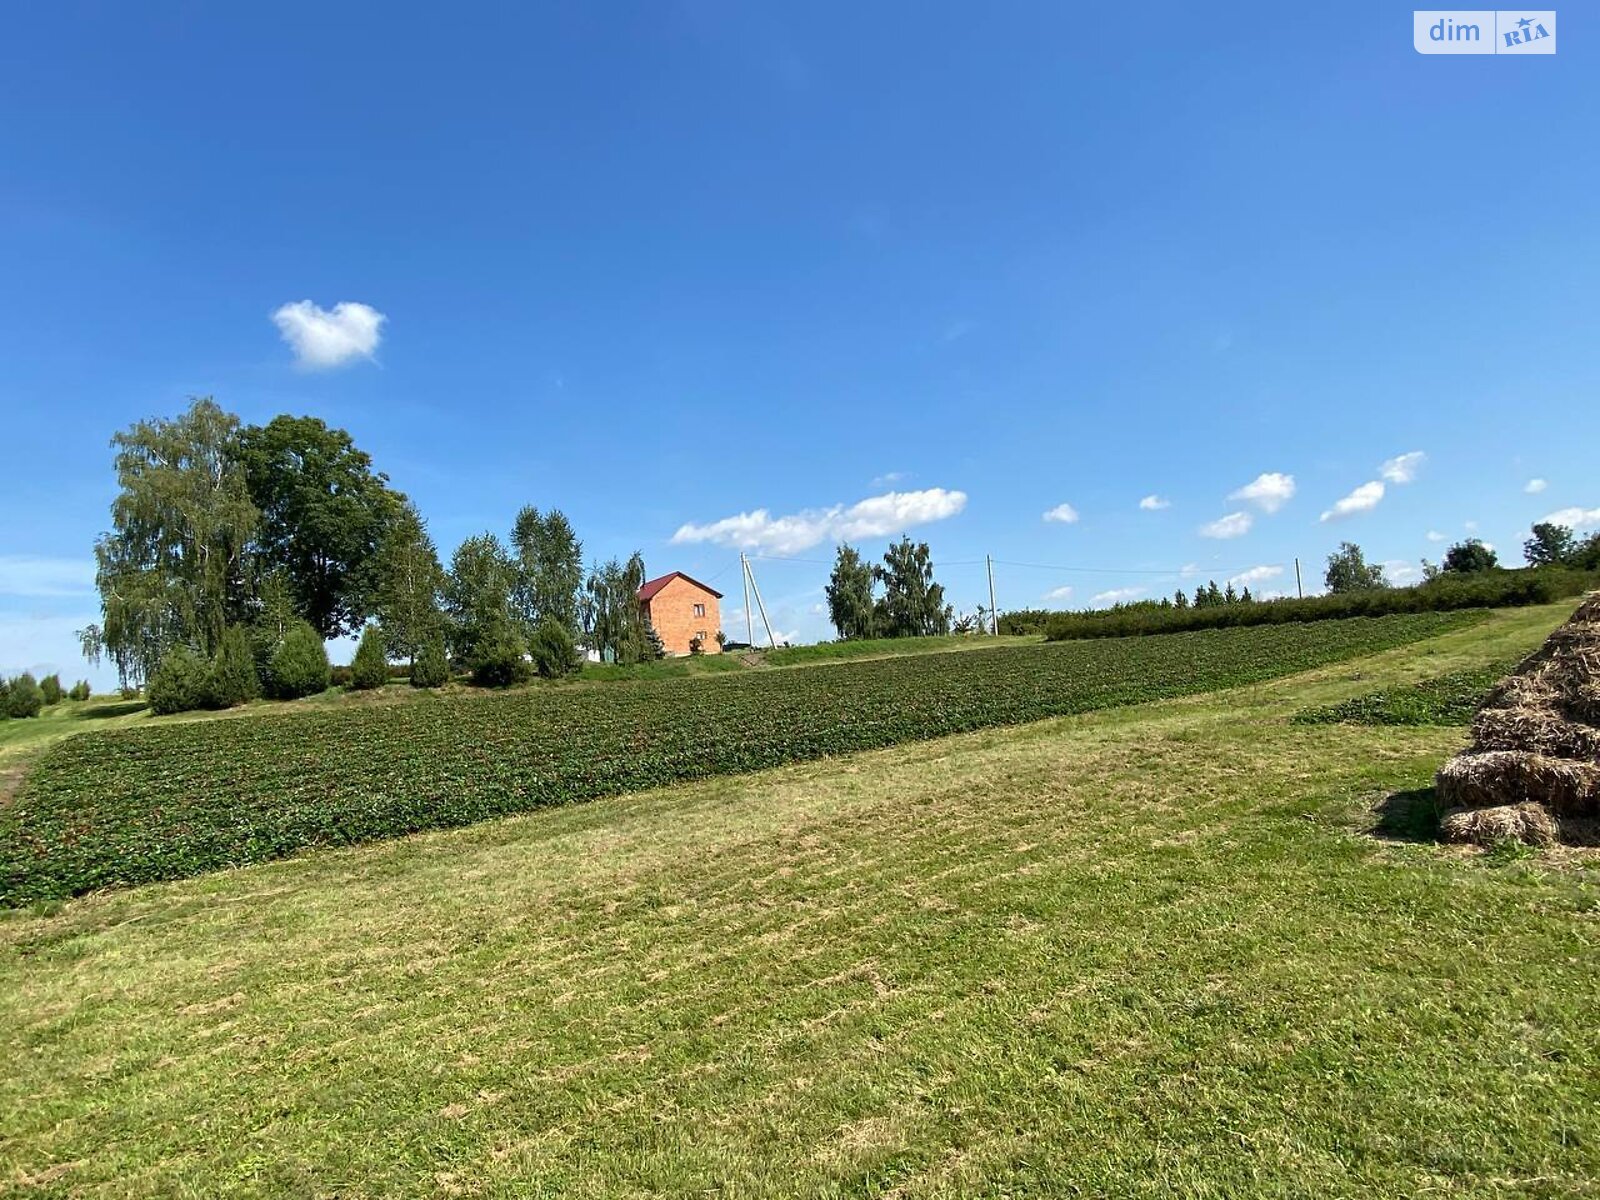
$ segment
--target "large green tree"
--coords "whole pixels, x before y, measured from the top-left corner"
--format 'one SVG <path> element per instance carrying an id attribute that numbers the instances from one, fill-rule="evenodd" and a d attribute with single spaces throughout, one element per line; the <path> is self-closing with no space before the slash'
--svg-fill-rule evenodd
<path id="1" fill-rule="evenodd" d="M 1381 565 L 1367 563 L 1360 547 L 1355 543 L 1343 542 L 1335 553 L 1329 554 L 1325 576 L 1325 584 L 1328 592 L 1333 594 L 1387 588 L 1388 584 Z"/>
<path id="2" fill-rule="evenodd" d="M 1532 566 L 1556 565 L 1567 563 L 1575 557 L 1577 542 L 1573 529 L 1546 521 L 1532 525 L 1531 536 L 1524 544 L 1525 560 Z"/>
<path id="3" fill-rule="evenodd" d="M 262 514 L 256 540 L 263 560 L 284 572 L 301 615 L 326 639 L 360 630 L 371 610 L 372 569 L 386 525 L 397 510 L 397 496 L 387 488 L 387 476 L 373 471 L 370 456 L 356 448 L 349 434 L 316 418 L 281 415 L 264 425 L 240 430 L 236 446 L 252 500 Z"/>
<path id="4" fill-rule="evenodd" d="M 443 631 L 439 602 L 445 577 L 433 542 L 419 513 L 409 500 L 400 500 L 380 539 L 372 577 L 371 608 L 378 619 L 389 655 L 414 662 L 424 647 Z"/>
<path id="5" fill-rule="evenodd" d="M 875 618 L 873 589 L 874 577 L 872 565 L 865 561 L 856 549 L 847 544 L 841 544 L 837 549 L 835 564 L 825 591 L 830 618 L 841 640 L 865 639 L 874 636 Z"/>
<path id="6" fill-rule="evenodd" d="M 255 577 L 250 548 L 260 520 L 241 467 L 231 452 L 240 422 L 209 398 L 197 398 L 179 418 L 141 421 L 112 437 L 119 492 L 112 505 L 112 529 L 97 539 L 95 551 L 103 620 L 80 632 L 85 654 L 95 662 L 109 656 L 125 685 L 144 683 L 170 648 L 186 644 L 208 657 L 216 653 L 228 625 L 247 616 Z"/>
<path id="7" fill-rule="evenodd" d="M 488 648 L 504 646 L 515 631 L 511 602 L 516 575 L 513 563 L 497 537 L 490 532 L 467 539 L 457 548 L 443 586 L 444 607 L 449 619 L 449 641 L 453 657 L 470 667 L 481 658 Z"/>
<path id="8" fill-rule="evenodd" d="M 518 513 L 512 533 L 512 548 L 516 556 L 517 582 L 515 593 L 516 613 L 529 637 L 543 621 L 555 621 L 576 636 L 580 629 L 579 595 L 584 583 L 582 545 L 565 515 L 557 508 L 542 514 L 536 507 L 526 506 Z"/>
<path id="9" fill-rule="evenodd" d="M 876 606 L 875 626 L 879 636 L 898 637 L 944 634 L 949 632 L 953 609 L 945 603 L 943 586 L 935 582 L 930 550 L 926 543 L 914 543 L 904 535 L 901 540 L 889 546 L 882 564 L 874 567 L 874 577 L 885 589 Z"/>
<path id="10" fill-rule="evenodd" d="M 1459 574 L 1474 573 L 1494 569 L 1498 564 L 1497 553 L 1477 538 L 1471 538 L 1450 547 L 1444 556 L 1442 567 L 1445 572 Z"/>

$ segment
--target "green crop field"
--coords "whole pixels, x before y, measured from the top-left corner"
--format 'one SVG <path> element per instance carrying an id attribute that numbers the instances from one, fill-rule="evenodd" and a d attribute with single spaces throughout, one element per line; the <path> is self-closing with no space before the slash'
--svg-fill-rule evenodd
<path id="1" fill-rule="evenodd" d="M 1482 619 L 1482 614 L 1410 614 L 1348 621 L 883 659 L 832 666 L 586 689 L 549 690 L 227 721 L 202 721 L 78 736 L 50 747 L 0 816 L 0 902 L 11 904 L 277 858 L 313 846 L 357 843 L 679 781 L 746 771 L 975 729 L 1214 689 L 1278 676 L 1427 637 Z"/>
<path id="2" fill-rule="evenodd" d="M 1464 734 L 1457 728 L 1290 723 L 1296 711 L 1517 658 L 1566 614 L 1526 608 L 1414 643 L 1230 690 L 1074 715 L 699 782 L 0 914 L 0 1191 L 47 1197 L 895 1197 L 1543 1197 L 1593 1195 L 1600 1174 L 1599 869 L 1579 851 L 1517 859 L 1417 842 L 1421 790 Z M 222 723 L 238 734 L 272 719 Z"/>

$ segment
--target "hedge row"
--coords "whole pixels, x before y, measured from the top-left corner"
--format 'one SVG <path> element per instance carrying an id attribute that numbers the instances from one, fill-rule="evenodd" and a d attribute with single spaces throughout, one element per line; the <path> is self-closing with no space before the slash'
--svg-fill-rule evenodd
<path id="1" fill-rule="evenodd" d="M 1423 615 L 1122 641 L 994 648 L 810 668 L 491 696 L 419 697 L 411 704 L 342 708 L 91 733 L 50 749 L 0 816 L 0 903 L 187 876 L 220 867 L 279 858 L 313 846 L 358 843 L 628 791 L 982 728 L 1220 688 L 1279 676 L 1428 637 L 1476 619 L 1469 615 Z"/>
<path id="2" fill-rule="evenodd" d="M 1130 636 L 1249 626 L 1300 623 L 1356 617 L 1543 604 L 1574 597 L 1600 582 L 1594 574 L 1560 567 L 1534 569 L 1489 571 L 1465 575 L 1449 575 L 1414 587 L 1377 589 L 1298 599 L 1285 599 L 1196 608 L 1162 607 L 1147 603 L 1096 611 L 1008 614 L 1000 619 L 1002 633 L 1044 633 L 1050 641 Z"/>

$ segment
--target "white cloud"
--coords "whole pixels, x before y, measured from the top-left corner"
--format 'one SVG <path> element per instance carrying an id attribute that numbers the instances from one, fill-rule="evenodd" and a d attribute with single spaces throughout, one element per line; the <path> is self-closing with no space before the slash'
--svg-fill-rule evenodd
<path id="1" fill-rule="evenodd" d="M 1062 601 L 1071 599 L 1074 593 L 1074 587 L 1070 585 L 1065 585 L 1053 589 L 1045 594 L 1045 600 L 1051 600 Z"/>
<path id="2" fill-rule="evenodd" d="M 1196 575 L 1200 572 L 1200 568 L 1198 564 L 1194 563 L 1187 563 L 1179 568 L 1180 577 L 1187 578 Z"/>
<path id="3" fill-rule="evenodd" d="M 1441 532 L 1434 530 L 1429 530 L 1425 535 L 1428 541 L 1435 543 L 1443 542 L 1447 539 L 1447 535 Z"/>
<path id="4" fill-rule="evenodd" d="M 1249 569 L 1229 578 L 1226 582 L 1239 586 L 1258 586 L 1265 581 L 1278 577 L 1284 573 L 1284 567 L 1280 565 L 1261 565 Z"/>
<path id="5" fill-rule="evenodd" d="M 1078 522 L 1080 518 L 1078 511 L 1070 504 L 1064 502 L 1043 513 L 1043 521 L 1070 524 Z"/>
<path id="6" fill-rule="evenodd" d="M 1226 515 L 1200 528 L 1199 532 L 1202 537 L 1221 539 L 1229 539 L 1241 536 L 1248 532 L 1253 524 L 1253 516 L 1246 512 L 1241 511 Z"/>
<path id="7" fill-rule="evenodd" d="M 1171 507 L 1171 501 L 1156 494 L 1150 494 L 1141 499 L 1139 503 L 1139 509 L 1146 511 L 1160 511 Z"/>
<path id="8" fill-rule="evenodd" d="M 1427 458 L 1424 451 L 1413 451 L 1392 458 L 1383 463 L 1379 470 L 1383 479 L 1395 484 L 1403 485 L 1414 481 L 1418 471 Z"/>
<path id="9" fill-rule="evenodd" d="M 1575 506 L 1556 511 L 1544 517 L 1543 522 L 1567 527 L 1576 530 L 1600 526 L 1600 507 L 1586 509 Z"/>
<path id="10" fill-rule="evenodd" d="M 911 492 L 891 492 L 859 501 L 851 506 L 840 505 L 775 517 L 766 509 L 758 509 L 702 525 L 686 522 L 670 539 L 674 544 L 706 542 L 779 554 L 797 553 L 829 539 L 846 540 L 879 537 L 902 532 L 914 526 L 953 517 L 964 509 L 968 496 L 962 491 L 934 488 Z"/>
<path id="11" fill-rule="evenodd" d="M 324 369 L 339 366 L 358 358 L 371 358 L 379 345 L 386 316 L 366 304 L 344 301 L 337 303 L 332 310 L 324 310 L 308 299 L 282 306 L 271 315 L 284 340 L 294 351 L 298 365 L 310 369 Z"/>
<path id="12" fill-rule="evenodd" d="M 1380 564 L 1389 583 L 1396 586 L 1406 586 L 1421 580 L 1421 571 L 1418 565 L 1407 560 L 1394 559 L 1385 561 Z"/>
<path id="13" fill-rule="evenodd" d="M 874 478 L 869 486 L 875 489 L 886 488 L 905 481 L 909 478 L 909 473 L 900 471 L 891 471 Z"/>
<path id="14" fill-rule="evenodd" d="M 1320 520 L 1326 522 L 1359 513 L 1368 512 L 1375 508 L 1385 495 L 1385 485 L 1379 481 L 1370 481 L 1361 485 L 1335 503 L 1331 509 L 1322 513 Z"/>
<path id="15" fill-rule="evenodd" d="M 1296 494 L 1296 484 L 1292 475 L 1274 472 L 1262 473 L 1253 481 L 1230 494 L 1227 499 L 1235 501 L 1241 500 L 1256 504 L 1264 513 L 1273 514 L 1280 510 Z"/>
<path id="16" fill-rule="evenodd" d="M 1524 488 L 1525 493 L 1534 495 L 1542 493 L 1546 490 L 1548 486 L 1547 481 L 1541 478 L 1535 478 L 1529 480 Z"/>
<path id="17" fill-rule="evenodd" d="M 95 589 L 96 565 L 92 559 L 58 558 L 0 555 L 0 595 L 23 597 L 62 597 L 92 594 Z"/>
<path id="18" fill-rule="evenodd" d="M 1097 606 L 1102 606 L 1126 602 L 1144 596 L 1148 589 L 1142 585 L 1111 589 L 1094 595 L 1091 602 Z"/>

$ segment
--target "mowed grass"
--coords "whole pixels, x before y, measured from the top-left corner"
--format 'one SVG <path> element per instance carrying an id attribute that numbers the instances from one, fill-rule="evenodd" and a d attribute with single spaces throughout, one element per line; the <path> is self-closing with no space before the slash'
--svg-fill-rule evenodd
<path id="1" fill-rule="evenodd" d="M 1392 794 L 1425 785 L 1460 730 L 1289 724 L 1298 708 L 1511 657 L 1535 644 L 1565 613 L 1522 610 L 1428 642 L 1244 689 L 983 732 L 595 803 L 70 902 L 53 912 L 0 919 L 0 1176 L 21 1194 L 91 1196 L 1337 1196 L 1593 1194 L 1600 1171 L 1599 876 L 1585 858 L 1516 862 L 1371 837 Z"/>

